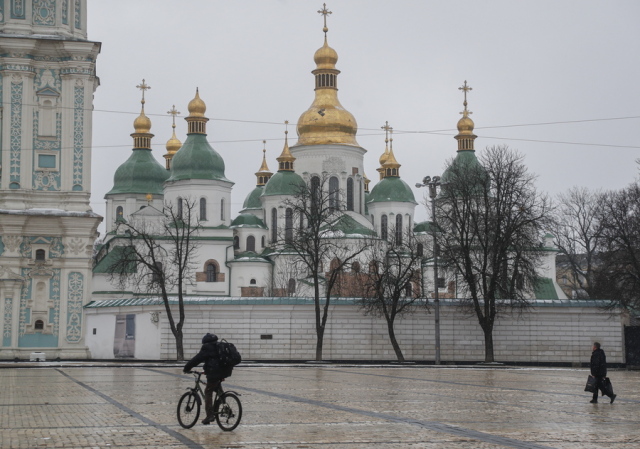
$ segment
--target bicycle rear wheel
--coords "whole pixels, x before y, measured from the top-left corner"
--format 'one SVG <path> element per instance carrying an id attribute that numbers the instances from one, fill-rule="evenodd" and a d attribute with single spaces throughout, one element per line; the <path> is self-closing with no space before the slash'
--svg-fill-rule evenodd
<path id="1" fill-rule="evenodd" d="M 238 396 L 232 393 L 224 393 L 217 402 L 217 406 L 215 412 L 216 420 L 220 428 L 224 431 L 232 431 L 239 425 L 242 415 L 242 406 Z"/>
<path id="2" fill-rule="evenodd" d="M 183 394 L 179 401 L 177 408 L 177 416 L 179 424 L 184 428 L 190 428 L 194 426 L 199 418 L 201 406 L 200 401 L 196 393 L 190 391 Z"/>

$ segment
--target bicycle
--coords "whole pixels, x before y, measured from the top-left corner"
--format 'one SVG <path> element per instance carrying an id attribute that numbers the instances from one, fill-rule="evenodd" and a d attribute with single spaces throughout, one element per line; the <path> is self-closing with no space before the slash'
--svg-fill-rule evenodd
<path id="1" fill-rule="evenodd" d="M 216 392 L 213 407 L 214 417 L 219 427 L 224 431 L 232 431 L 239 425 L 242 415 L 242 406 L 239 397 L 241 394 L 234 391 L 223 391 L 221 383 Z M 177 416 L 179 424 L 184 428 L 188 429 L 194 426 L 199 418 L 204 395 L 201 385 L 207 385 L 200 377 L 205 373 L 200 371 L 189 371 L 194 375 L 195 381 L 195 386 L 182 395 L 178 403 L 177 410 Z"/>

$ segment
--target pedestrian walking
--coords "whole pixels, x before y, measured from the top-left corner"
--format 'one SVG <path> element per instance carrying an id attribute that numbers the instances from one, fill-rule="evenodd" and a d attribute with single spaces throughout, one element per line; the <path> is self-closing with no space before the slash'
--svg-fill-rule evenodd
<path id="1" fill-rule="evenodd" d="M 610 403 L 613 403 L 617 395 L 613 393 L 612 388 L 605 388 L 608 381 L 610 383 L 607 377 L 606 357 L 605 352 L 601 349 L 601 345 L 598 341 L 593 343 L 590 365 L 591 375 L 596 378 L 596 386 L 593 393 L 593 397 L 590 403 L 598 403 L 598 392 L 601 391 L 603 395 L 610 397 Z"/>

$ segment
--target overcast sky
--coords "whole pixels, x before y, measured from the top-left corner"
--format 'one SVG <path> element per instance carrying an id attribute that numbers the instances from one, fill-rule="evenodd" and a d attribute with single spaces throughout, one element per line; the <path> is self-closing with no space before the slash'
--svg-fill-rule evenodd
<path id="1" fill-rule="evenodd" d="M 503 144 L 520 151 L 531 171 L 538 175 L 538 188 L 554 195 L 576 185 L 614 190 L 634 181 L 638 172 L 640 117 L 640 2 L 632 0 L 521 1 L 329 0 L 328 43 L 339 53 L 339 100 L 355 116 L 359 127 L 357 141 L 366 149 L 365 172 L 375 185 L 379 157 L 384 149 L 384 133 L 380 128 L 387 120 L 394 129 L 394 153 L 401 166 L 400 175 L 411 187 L 426 175 L 441 174 L 446 161 L 456 154 L 456 126 L 464 97 L 458 88 L 466 81 L 473 89 L 467 98 L 476 128 L 476 150 Z M 178 139 L 185 141 L 187 106 L 198 86 L 207 107 L 209 141 L 225 160 L 227 177 L 235 182 L 232 197 L 232 216 L 237 214 L 256 180 L 254 174 L 260 166 L 264 139 L 270 170 L 277 171 L 276 158 L 282 150 L 285 119 L 294 124 L 314 99 L 313 54 L 323 43 L 321 1 L 298 0 L 88 0 L 88 39 L 103 42 L 96 69 L 101 83 L 94 96 L 92 208 L 104 216 L 104 194 L 112 188 L 114 170 L 131 155 L 133 122 L 140 110 L 140 91 L 135 88 L 144 77 L 151 88 L 146 95 L 146 113 L 152 120 L 153 154 L 164 166 L 165 143 L 171 136 L 171 117 L 167 113 L 174 103 L 182 115 L 177 120 Z M 424 205 L 416 207 L 416 222 L 428 218 Z M 415 189 L 416 197 L 421 202 L 424 192 Z M 295 144 L 294 125 L 289 134 Z"/>

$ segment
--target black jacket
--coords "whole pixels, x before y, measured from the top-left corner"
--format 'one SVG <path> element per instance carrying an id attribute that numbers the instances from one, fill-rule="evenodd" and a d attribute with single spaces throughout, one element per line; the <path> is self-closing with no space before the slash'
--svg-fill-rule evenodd
<path id="1" fill-rule="evenodd" d="M 601 349 L 596 349 L 592 354 L 590 362 L 590 366 L 591 374 L 595 377 L 604 377 L 607 375 L 606 362 L 606 357 L 604 351 Z"/>
<path id="2" fill-rule="evenodd" d="M 217 338 L 214 334 L 208 334 L 203 339 L 203 344 L 198 354 L 191 359 L 183 368 L 185 372 L 189 371 L 196 366 L 204 362 L 204 370 L 208 377 L 219 369 L 219 364 L 218 362 L 219 358 Z"/>

